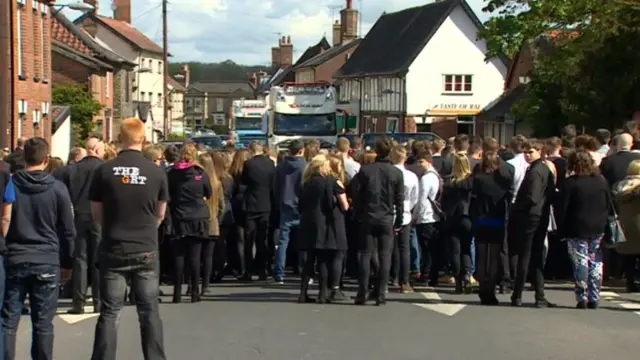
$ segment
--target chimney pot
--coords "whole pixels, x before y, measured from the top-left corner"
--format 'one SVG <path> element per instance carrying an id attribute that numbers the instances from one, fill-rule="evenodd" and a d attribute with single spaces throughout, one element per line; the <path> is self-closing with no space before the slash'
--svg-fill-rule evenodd
<path id="1" fill-rule="evenodd" d="M 287 36 L 286 41 L 287 44 L 291 44 L 291 37 L 289 36 Z"/>
<path id="2" fill-rule="evenodd" d="M 286 42 L 286 37 L 284 36 L 282 36 L 281 40 L 281 44 L 287 43 Z"/>
<path id="3" fill-rule="evenodd" d="M 351 9 L 352 7 L 352 0 L 346 0 L 346 9 Z"/>

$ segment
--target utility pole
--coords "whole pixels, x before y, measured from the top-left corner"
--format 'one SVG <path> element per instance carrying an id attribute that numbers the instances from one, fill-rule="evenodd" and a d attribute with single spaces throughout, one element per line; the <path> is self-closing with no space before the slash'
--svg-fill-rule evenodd
<path id="1" fill-rule="evenodd" d="M 168 78 L 169 74 L 168 69 L 168 59 L 169 55 L 168 48 L 168 21 L 167 10 L 168 0 L 162 0 L 162 12 L 163 34 L 163 90 L 164 94 L 163 99 L 163 106 L 164 122 L 163 126 L 164 140 L 168 139 L 169 135 L 171 121 L 169 112 L 170 98 L 171 96 L 168 87 Z"/>

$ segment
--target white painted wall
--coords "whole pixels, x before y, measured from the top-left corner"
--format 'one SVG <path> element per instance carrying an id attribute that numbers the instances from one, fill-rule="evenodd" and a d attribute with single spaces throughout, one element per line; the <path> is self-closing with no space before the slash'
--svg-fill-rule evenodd
<path id="1" fill-rule="evenodd" d="M 109 29 L 98 23 L 97 28 L 96 37 L 98 42 L 106 44 L 109 49 L 121 56 L 131 60 L 138 65 L 133 74 L 137 88 L 132 95 L 135 101 L 152 101 L 152 111 L 154 122 L 147 121 L 146 126 L 146 135 L 147 139 L 155 139 L 153 132 L 153 128 L 163 131 L 164 117 L 162 102 L 158 95 L 162 93 L 164 98 L 164 68 L 162 65 L 162 56 L 159 54 L 154 54 L 136 50 L 127 42 L 123 40 Z M 149 68 L 150 72 L 142 72 L 139 70 Z"/>
<path id="2" fill-rule="evenodd" d="M 72 135 L 71 128 L 71 120 L 69 115 L 63 122 L 57 130 L 52 134 L 51 145 L 51 157 L 58 157 L 66 160 L 71 149 L 71 139 Z"/>
<path id="3" fill-rule="evenodd" d="M 477 27 L 462 8 L 458 6 L 451 13 L 412 64 L 407 75 L 407 115 L 421 115 L 440 104 L 448 105 L 457 104 L 477 104 L 481 106 L 477 113 L 502 94 L 507 71 L 507 67 L 497 59 L 485 62 L 486 43 L 482 40 L 477 40 Z M 472 75 L 473 94 L 455 95 L 444 95 L 444 74 Z"/>

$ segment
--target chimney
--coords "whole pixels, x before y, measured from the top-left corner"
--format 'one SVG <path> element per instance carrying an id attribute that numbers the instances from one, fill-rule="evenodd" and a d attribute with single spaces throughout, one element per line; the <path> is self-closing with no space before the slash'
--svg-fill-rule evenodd
<path id="1" fill-rule="evenodd" d="M 352 8 L 352 0 L 346 0 L 346 6 L 340 13 L 341 39 L 341 43 L 346 43 L 350 41 L 355 40 L 358 36 L 358 32 L 359 12 Z"/>
<path id="2" fill-rule="evenodd" d="M 84 21 L 82 27 L 90 36 L 95 37 L 97 33 L 97 24 L 92 20 L 86 20 L 88 21 Z M 94 10 L 90 12 L 92 13 L 98 13 L 99 0 L 84 0 L 83 2 L 94 7 Z"/>
<path id="3" fill-rule="evenodd" d="M 282 67 L 290 67 L 293 63 L 293 46 L 291 42 L 291 36 L 283 36 L 280 43 L 280 61 Z"/>
<path id="4" fill-rule="evenodd" d="M 281 67 L 281 51 L 280 46 L 275 46 L 271 48 L 271 63 L 272 67 L 277 68 Z"/>
<path id="5" fill-rule="evenodd" d="M 184 77 L 184 81 L 183 86 L 186 88 L 188 88 L 190 84 L 190 70 L 188 64 L 185 64 L 181 66 L 181 69 Z"/>
<path id="6" fill-rule="evenodd" d="M 253 72 L 250 81 L 254 88 L 255 89 L 257 89 L 259 84 L 257 73 Z"/>
<path id="7" fill-rule="evenodd" d="M 332 27 L 332 40 L 333 46 L 335 46 L 340 45 L 342 41 L 341 36 L 341 26 L 339 20 L 336 20 Z"/>
<path id="8" fill-rule="evenodd" d="M 115 20 L 122 21 L 131 24 L 132 20 L 131 9 L 131 0 L 112 0 L 115 7 L 113 16 Z"/>

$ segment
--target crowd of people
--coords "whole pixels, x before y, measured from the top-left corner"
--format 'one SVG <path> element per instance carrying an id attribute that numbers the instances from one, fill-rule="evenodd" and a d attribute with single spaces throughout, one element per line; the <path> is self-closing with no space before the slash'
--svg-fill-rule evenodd
<path id="1" fill-rule="evenodd" d="M 577 134 L 574 126 L 566 126 L 561 137 L 530 140 L 518 134 L 504 147 L 494 138 L 477 139 L 463 134 L 450 139 L 397 144 L 389 138 L 381 138 L 372 150 L 364 151 L 360 142 L 340 138 L 333 150 L 320 149 L 320 142 L 292 140 L 286 153 L 277 154 L 256 141 L 246 149 L 208 149 L 189 141 L 179 147 L 148 144 L 144 138 L 144 123 L 133 117 L 122 122 L 118 145 L 106 144 L 97 137 L 88 138 L 85 147 L 72 149 L 67 162 L 49 157 L 49 146 L 42 138 L 20 139 L 15 151 L 4 158 L 0 191 L 3 195 L 0 296 L 3 300 L 1 352 L 7 360 L 15 359 L 16 329 L 28 295 L 33 327 L 32 358 L 53 359 L 53 317 L 67 269 L 72 273 L 64 289 L 72 299 L 71 314 L 83 314 L 89 298 L 98 317 L 92 359 L 116 359 L 118 315 L 127 301 L 136 305 L 139 316 L 144 359 L 165 359 L 162 325 L 158 312 L 161 281 L 173 285 L 172 303 L 181 303 L 186 295 L 195 304 L 210 292 L 211 286 L 230 277 L 242 282 L 261 281 L 283 284 L 288 269 L 300 277 L 299 303 L 347 301 L 342 283 L 347 276 L 358 280 L 355 305 L 385 305 L 388 291 L 411 293 L 415 285 L 452 285 L 459 294 L 477 292 L 483 305 L 498 305 L 497 293 L 511 293 L 511 306 L 521 306 L 526 282 L 532 283 L 535 305 L 540 308 L 556 306 L 545 297 L 544 278 L 574 279 L 577 309 L 597 309 L 603 278 L 625 278 L 627 290 L 635 293 L 640 247 L 640 144 L 635 123 L 623 131 L 598 130 L 594 136 Z M 628 241 L 614 244 L 606 230 L 617 217 Z M 317 281 L 318 294 L 311 297 L 310 289 Z"/>

